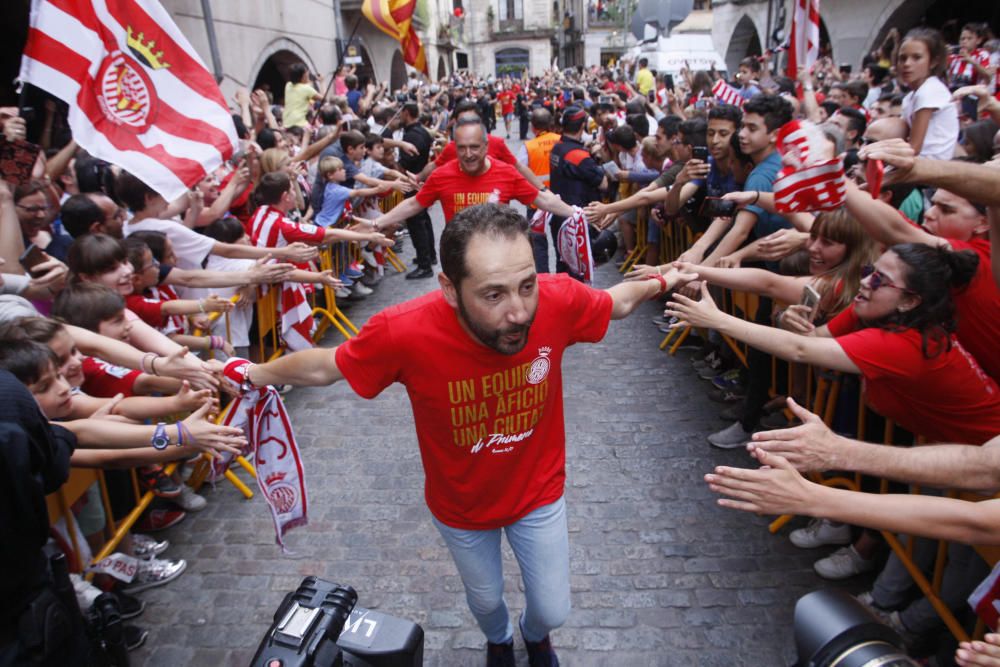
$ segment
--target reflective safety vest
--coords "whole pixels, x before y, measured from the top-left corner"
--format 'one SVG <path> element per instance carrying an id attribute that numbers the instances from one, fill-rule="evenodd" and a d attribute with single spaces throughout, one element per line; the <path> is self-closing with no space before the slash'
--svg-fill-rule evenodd
<path id="1" fill-rule="evenodd" d="M 524 143 L 528 158 L 528 168 L 541 179 L 547 188 L 550 184 L 550 155 L 553 147 L 560 139 L 560 135 L 550 132 L 545 132 L 529 140 Z"/>

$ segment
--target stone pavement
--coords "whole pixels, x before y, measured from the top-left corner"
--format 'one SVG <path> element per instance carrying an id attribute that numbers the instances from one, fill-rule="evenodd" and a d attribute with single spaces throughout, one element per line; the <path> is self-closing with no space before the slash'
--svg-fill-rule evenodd
<path id="1" fill-rule="evenodd" d="M 716 464 L 751 465 L 745 452 L 712 450 L 703 437 L 724 425 L 683 353 L 673 359 L 655 348 L 662 335 L 649 323 L 656 306 L 647 303 L 629 320 L 613 323 L 603 343 L 570 348 L 564 360 L 567 437 L 567 500 L 570 532 L 573 609 L 567 625 L 552 634 L 562 663 L 569 666 L 780 666 L 792 663 L 791 610 L 797 597 L 822 585 L 809 566 L 818 554 L 798 551 L 782 536 L 769 535 L 766 519 L 717 508 L 701 477 Z M 315 575 L 355 587 L 361 605 L 415 621 L 425 629 L 425 665 L 483 665 L 483 638 L 467 608 L 461 583 L 423 500 L 423 478 L 409 404 L 402 386 L 393 386 L 372 402 L 360 399 L 343 382 L 330 388 L 296 388 L 286 397 L 307 469 L 310 523 L 286 537 L 292 554 L 284 557 L 276 545 L 269 512 L 259 496 L 248 502 L 225 481 L 204 490 L 210 506 L 164 534 L 173 544 L 165 556 L 188 559 L 188 571 L 174 583 L 141 594 L 149 605 L 138 621 L 150 630 L 148 642 L 134 656 L 136 665 L 247 665 L 285 592 L 294 590 L 305 575 Z M 375 311 L 436 287 L 436 280 L 410 281 L 391 274 L 370 298 L 345 309 L 359 327 Z M 504 543 L 507 601 L 515 614 L 524 607 L 518 568 Z M 612 265 L 600 267 L 595 285 L 607 288 L 619 278 Z M 520 665 L 527 663 L 519 636 L 515 639 Z M 408 242 L 403 258 L 413 256 Z"/>

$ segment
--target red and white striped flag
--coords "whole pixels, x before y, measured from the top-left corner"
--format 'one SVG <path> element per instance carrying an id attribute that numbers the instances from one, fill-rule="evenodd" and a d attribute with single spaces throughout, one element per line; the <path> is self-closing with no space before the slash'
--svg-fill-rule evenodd
<path id="1" fill-rule="evenodd" d="M 76 142 L 93 155 L 130 171 L 170 201 L 176 198 L 231 156 L 238 142 L 233 121 L 216 82 L 164 8 L 155 0 L 33 0 L 28 37 L 21 64 L 20 78 L 60 98 L 69 105 L 69 124 Z"/>
<path id="2" fill-rule="evenodd" d="M 589 227 L 584 215 L 582 208 L 574 206 L 574 212 L 573 216 L 566 218 L 560 227 L 557 237 L 559 255 L 568 268 L 570 273 L 587 284 L 592 282 L 595 266 L 590 242 Z"/>
<path id="3" fill-rule="evenodd" d="M 712 91 L 715 97 L 725 104 L 733 105 L 742 108 L 744 101 L 743 97 L 737 89 L 730 85 L 724 79 L 719 79 L 713 87 Z"/>
<path id="4" fill-rule="evenodd" d="M 792 26 L 787 54 L 787 76 L 797 81 L 799 68 L 811 68 L 818 58 L 820 43 L 820 0 L 793 0 Z"/>
<path id="5" fill-rule="evenodd" d="M 810 122 L 794 120 L 781 127 L 777 135 L 777 148 L 782 157 L 782 167 L 773 185 L 776 210 L 780 212 L 803 212 L 836 209 L 843 205 L 846 195 L 846 181 L 843 162 L 840 158 L 826 159 L 823 150 L 828 144 L 820 129 Z"/>

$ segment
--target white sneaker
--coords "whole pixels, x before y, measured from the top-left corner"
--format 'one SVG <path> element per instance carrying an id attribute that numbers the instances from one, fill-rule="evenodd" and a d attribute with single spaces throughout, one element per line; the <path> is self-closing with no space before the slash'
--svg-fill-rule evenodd
<path id="1" fill-rule="evenodd" d="M 789 535 L 789 539 L 797 548 L 810 549 L 826 545 L 846 545 L 851 543 L 851 530 L 848 524 L 835 524 L 825 519 L 812 519 L 806 527 L 794 530 Z"/>
<path id="2" fill-rule="evenodd" d="M 713 446 L 722 449 L 734 449 L 745 447 L 751 440 L 752 432 L 747 431 L 743 428 L 741 423 L 737 421 L 728 427 L 722 430 L 712 434 L 707 437 L 708 442 Z"/>
<path id="3" fill-rule="evenodd" d="M 180 496 L 172 501 L 184 510 L 190 512 L 197 512 L 203 510 L 207 505 L 206 499 L 195 492 L 191 487 L 186 484 L 182 484 L 182 491 Z"/>
<path id="4" fill-rule="evenodd" d="M 138 558 L 146 560 L 150 559 L 164 552 L 169 546 L 169 541 L 166 540 L 158 541 L 153 538 L 143 534 L 136 533 L 132 533 L 133 555 Z"/>
<path id="5" fill-rule="evenodd" d="M 369 288 L 362 284 L 359 279 L 359 281 L 355 282 L 351 290 L 352 296 L 357 297 L 366 297 L 373 293 L 373 290 Z"/>
<path id="6" fill-rule="evenodd" d="M 343 299 L 348 299 L 351 295 L 351 290 L 345 287 L 340 287 L 335 289 L 335 294 L 336 298 Z"/>
<path id="7" fill-rule="evenodd" d="M 827 557 L 816 561 L 813 566 L 816 573 L 823 578 L 831 580 L 839 580 L 849 578 L 859 574 L 873 570 L 875 566 L 875 560 L 865 560 L 852 545 L 837 550 Z"/>
<path id="8" fill-rule="evenodd" d="M 125 592 L 131 594 L 168 583 L 181 575 L 185 570 L 187 565 L 185 560 L 172 561 L 154 558 L 149 560 L 140 561 L 136 575 L 132 582 L 124 587 Z"/>

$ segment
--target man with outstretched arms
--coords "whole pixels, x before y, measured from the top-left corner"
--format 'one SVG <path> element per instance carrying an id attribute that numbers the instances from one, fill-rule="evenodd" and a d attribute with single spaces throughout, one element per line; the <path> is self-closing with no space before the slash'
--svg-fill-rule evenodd
<path id="1" fill-rule="evenodd" d="M 663 294 L 675 279 L 675 273 L 616 285 L 606 290 L 593 289 L 565 275 L 536 274 L 526 219 L 508 207 L 486 204 L 463 209 L 445 228 L 441 238 L 439 290 L 388 309 L 372 317 L 357 336 L 336 348 L 300 351 L 261 365 L 231 359 L 225 376 L 244 388 L 269 384 L 326 385 L 345 378 L 357 394 L 372 399 L 396 381 L 405 385 L 410 396 L 426 479 L 425 497 L 436 525 L 451 552 L 466 589 L 468 605 L 488 640 L 488 665 L 514 665 L 512 624 L 504 601 L 500 535 L 504 530 L 521 567 L 527 604 L 519 623 L 533 665 L 558 665 L 548 633 L 563 624 L 570 610 L 568 538 L 564 500 L 565 448 L 561 372 L 562 352 L 573 343 L 600 341 L 612 319 L 626 318 L 642 302 Z"/>

